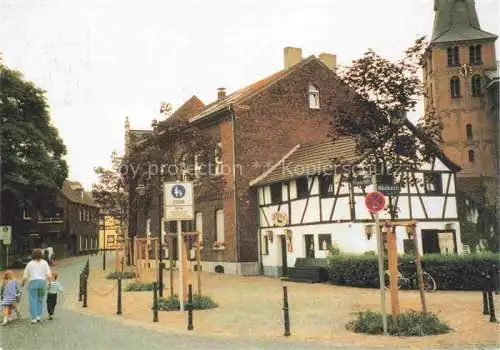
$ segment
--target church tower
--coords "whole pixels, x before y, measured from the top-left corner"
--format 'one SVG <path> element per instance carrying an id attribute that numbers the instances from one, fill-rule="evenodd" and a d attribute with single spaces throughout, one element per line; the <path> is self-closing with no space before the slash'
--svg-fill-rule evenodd
<path id="1" fill-rule="evenodd" d="M 435 16 L 432 37 L 424 58 L 424 103 L 426 112 L 434 109 L 436 117 L 441 119 L 443 126 L 443 150 L 448 157 L 463 169 L 457 174 L 457 184 L 462 191 L 478 199 L 484 198 L 487 204 L 495 205 L 499 163 L 498 142 L 498 74 L 495 50 L 496 35 L 481 29 L 473 0 L 435 0 L 434 5 Z"/>

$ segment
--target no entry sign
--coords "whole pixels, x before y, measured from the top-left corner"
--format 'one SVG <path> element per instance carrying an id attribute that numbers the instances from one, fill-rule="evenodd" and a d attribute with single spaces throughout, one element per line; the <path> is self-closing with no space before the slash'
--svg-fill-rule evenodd
<path id="1" fill-rule="evenodd" d="M 385 197 L 382 193 L 378 192 L 370 192 L 365 198 L 365 202 L 366 206 L 370 212 L 375 213 L 381 211 L 385 206 Z"/>

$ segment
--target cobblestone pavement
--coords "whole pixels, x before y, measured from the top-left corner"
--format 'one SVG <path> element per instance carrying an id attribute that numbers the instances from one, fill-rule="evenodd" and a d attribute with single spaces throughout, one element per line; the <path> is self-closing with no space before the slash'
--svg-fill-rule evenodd
<path id="1" fill-rule="evenodd" d="M 72 299 L 69 295 L 76 290 L 78 274 L 87 258 L 83 257 L 65 260 L 58 268 L 63 277 L 61 280 L 66 290 L 67 297 L 61 300 L 56 311 L 56 317 L 53 321 L 46 320 L 39 324 L 31 325 L 29 321 L 27 295 L 24 296 L 22 308 L 25 319 L 14 322 L 5 327 L 0 327 L 0 350 L 49 349 L 84 349 L 107 350 L 118 349 L 122 350 L 147 348 L 148 350 L 163 349 L 283 349 L 293 350 L 306 349 L 312 350 L 318 349 L 335 349 L 354 348 L 349 344 L 298 341 L 293 339 L 252 339 L 237 337 L 211 336 L 155 329 L 151 324 L 145 324 L 138 321 L 119 319 L 115 317 L 99 317 L 73 311 L 64 307 Z M 95 266 L 102 261 L 102 256 L 94 256 L 90 262 Z M 469 347 L 473 349 L 490 349 L 487 347 Z M 387 345 L 373 349 L 389 348 Z M 456 347 L 448 347 L 449 350 L 460 349 Z M 419 348 L 414 345 L 408 348 Z"/>
<path id="2" fill-rule="evenodd" d="M 329 344 L 308 343 L 292 341 L 265 341 L 230 338 L 199 336 L 195 334 L 190 335 L 165 332 L 160 332 L 143 327 L 137 323 L 129 322 L 119 322 L 105 318 L 82 314 L 64 308 L 63 304 L 65 300 L 61 300 L 56 310 L 56 317 L 53 321 L 45 320 L 38 324 L 31 325 L 29 321 L 27 295 L 25 294 L 23 300 L 22 308 L 24 319 L 0 328 L 0 350 L 57 349 L 80 349 L 107 350 L 118 349 L 122 350 L 147 348 L 148 350 L 161 349 L 277 349 L 286 348 L 290 350 L 301 349 L 335 349 L 346 348 L 340 344 L 336 346 Z M 65 285 L 66 293 L 71 293 L 71 289 L 76 287 L 76 280 L 86 258 L 82 257 L 61 263 L 59 270 L 65 278 L 60 281 Z M 94 257 L 95 261 L 100 257 Z"/>

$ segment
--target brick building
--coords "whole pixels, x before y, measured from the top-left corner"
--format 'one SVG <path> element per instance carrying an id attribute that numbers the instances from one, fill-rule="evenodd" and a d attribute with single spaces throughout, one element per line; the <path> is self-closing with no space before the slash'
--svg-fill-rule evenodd
<path id="1" fill-rule="evenodd" d="M 55 203 L 48 205 L 36 205 L 28 201 L 19 209 L 20 213 L 12 228 L 13 232 L 12 253 L 14 257 L 29 253 L 35 248 L 50 244 L 54 247 L 57 257 L 80 254 L 98 248 L 98 227 L 99 207 L 84 190 L 80 182 L 65 181 L 61 190 L 57 193 Z"/>
<path id="2" fill-rule="evenodd" d="M 498 36 L 481 29 L 475 6 L 474 0 L 435 0 L 434 5 L 435 16 L 431 40 L 424 57 L 424 75 L 425 107 L 426 111 L 434 110 L 443 123 L 443 150 L 447 157 L 460 166 L 462 170 L 457 173 L 457 188 L 459 192 L 459 207 L 462 208 L 460 218 L 463 225 L 467 222 L 477 223 L 479 216 L 483 217 L 481 226 L 477 229 L 484 232 L 499 230 L 498 221 L 500 214 L 500 153 L 499 148 L 500 124 L 498 107 L 499 103 L 499 76 L 495 50 L 495 43 Z M 494 218 L 495 205 L 497 218 Z"/>
<path id="3" fill-rule="evenodd" d="M 226 273 L 247 274 L 259 274 L 258 253 L 258 217 L 255 191 L 248 184 L 298 143 L 311 142 L 328 136 L 333 108 L 346 100 L 349 89 L 335 73 L 336 55 L 323 54 L 302 59 L 302 49 L 288 47 L 284 49 L 284 68 L 268 77 L 228 95 L 223 88 L 218 89 L 216 101 L 205 106 L 195 95 L 176 111 L 169 119 L 182 118 L 192 124 L 203 128 L 218 144 L 219 149 L 214 151 L 214 169 L 208 176 L 212 176 L 211 186 L 206 186 L 202 176 L 194 179 L 196 220 L 192 223 L 196 230 L 203 232 L 203 243 L 202 258 L 206 271 L 213 271 L 217 265 L 221 265 Z M 149 217 L 152 224 L 158 221 L 158 204 L 152 204 L 150 213 L 133 213 L 141 205 L 136 203 L 135 207 L 131 204 L 129 235 L 146 231 L 146 223 Z M 127 143 L 132 135 L 144 138 L 147 131 L 132 129 L 126 124 Z M 156 224 L 151 230 L 153 235 L 159 231 Z M 135 188 L 131 188 L 131 203 L 133 202 Z M 216 246 L 214 242 L 224 242 Z"/>

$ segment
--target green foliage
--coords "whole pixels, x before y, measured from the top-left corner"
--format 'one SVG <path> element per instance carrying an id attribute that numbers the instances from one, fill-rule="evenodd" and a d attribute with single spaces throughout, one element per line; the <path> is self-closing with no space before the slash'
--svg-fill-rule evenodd
<path id="1" fill-rule="evenodd" d="M 146 283 L 134 282 L 129 284 L 128 284 L 125 289 L 125 291 L 137 292 L 148 291 L 152 291 L 153 289 L 153 284 L 151 283 Z"/>
<path id="2" fill-rule="evenodd" d="M 115 272 L 111 272 L 106 275 L 106 279 L 119 279 L 117 278 L 121 277 L 121 279 L 131 279 L 135 277 L 135 274 L 132 272 L 124 271 L 126 272 L 121 272 L 113 271 Z"/>
<path id="3" fill-rule="evenodd" d="M 216 308 L 218 306 L 210 297 L 206 296 L 199 296 L 195 294 L 193 297 L 193 306 L 192 304 L 194 310 L 203 310 Z M 161 298 L 159 300 L 159 311 L 173 311 L 180 310 L 180 302 L 177 294 L 173 297 Z M 185 305 L 186 309 L 190 305 Z"/>
<path id="4" fill-rule="evenodd" d="M 333 256 L 338 255 L 341 253 L 340 249 L 336 244 L 332 244 L 330 248 L 329 249 L 329 256 Z"/>
<path id="5" fill-rule="evenodd" d="M 435 279 L 438 290 L 482 290 L 484 281 L 480 273 L 490 271 L 493 265 L 499 266 L 498 255 L 490 253 L 482 253 L 480 254 L 446 255 L 434 254 L 430 254 L 422 256 L 422 265 L 424 270 L 429 273 Z M 341 254 L 341 255 L 329 257 L 330 282 L 334 284 L 361 287 L 379 288 L 378 271 L 378 257 L 375 255 L 353 255 Z M 408 277 L 416 273 L 416 265 L 411 263 L 415 258 L 408 256 L 402 256 L 398 258 L 401 263 L 400 271 Z M 384 268 L 387 269 L 387 261 Z"/>
<path id="6" fill-rule="evenodd" d="M 3 193 L 10 195 L 9 199 L 24 200 L 29 199 L 44 204 L 55 201 L 55 194 L 62 185 L 68 174 L 67 162 L 63 159 L 66 154 L 66 148 L 55 127 L 51 124 L 49 110 L 44 91 L 38 88 L 31 82 L 25 80 L 20 72 L 9 69 L 0 62 L 0 146 L 1 162 L 0 187 Z"/>
<path id="7" fill-rule="evenodd" d="M 388 334 L 396 336 L 422 336 L 449 333 L 451 329 L 447 324 L 439 320 L 436 315 L 431 313 L 425 314 L 411 310 L 400 314 L 396 318 L 388 314 Z M 358 313 L 355 319 L 350 321 L 346 326 L 346 328 L 357 333 L 378 334 L 383 334 L 383 327 L 381 315 L 382 314 L 368 310 L 364 311 Z"/>

